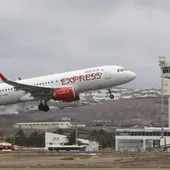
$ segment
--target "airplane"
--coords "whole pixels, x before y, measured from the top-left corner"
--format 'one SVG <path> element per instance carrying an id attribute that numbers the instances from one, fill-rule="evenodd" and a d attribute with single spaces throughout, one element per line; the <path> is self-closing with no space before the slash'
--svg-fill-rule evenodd
<path id="1" fill-rule="evenodd" d="M 128 70 L 123 67 L 119 66 L 114 66 L 111 65 L 107 66 L 102 66 L 73 71 L 44 76 L 31 78 L 27 79 L 21 79 L 14 81 L 8 79 L 0 72 L 0 78 L 2 79 L 3 83 L 0 84 L 0 105 L 7 105 L 20 103 L 24 103 L 30 101 L 41 101 L 37 109 L 41 111 L 48 112 L 50 107 L 46 104 L 50 100 L 67 102 L 71 102 L 80 100 L 80 94 L 84 92 L 97 90 L 104 89 L 108 89 L 109 94 L 111 99 L 114 99 L 114 95 L 112 93 L 110 89 L 115 86 L 121 85 L 132 81 L 136 78 L 136 74 L 133 72 Z"/>

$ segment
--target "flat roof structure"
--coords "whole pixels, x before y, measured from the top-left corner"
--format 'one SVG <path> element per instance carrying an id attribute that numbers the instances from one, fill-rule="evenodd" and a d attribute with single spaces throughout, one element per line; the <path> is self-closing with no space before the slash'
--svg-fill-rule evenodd
<path id="1" fill-rule="evenodd" d="M 116 151 L 145 151 L 147 147 L 148 148 L 160 147 L 161 133 L 161 128 L 153 127 L 146 127 L 144 128 L 134 128 L 120 129 L 116 129 L 116 134 L 115 138 L 116 142 L 115 143 L 115 147 Z M 166 138 L 170 138 L 170 128 L 164 128 L 164 135 Z"/>
<path id="2" fill-rule="evenodd" d="M 14 128 L 29 129 L 52 129 L 59 128 L 64 129 L 71 128 L 73 125 L 69 122 L 27 122 L 25 123 L 17 123 L 13 125 Z"/>

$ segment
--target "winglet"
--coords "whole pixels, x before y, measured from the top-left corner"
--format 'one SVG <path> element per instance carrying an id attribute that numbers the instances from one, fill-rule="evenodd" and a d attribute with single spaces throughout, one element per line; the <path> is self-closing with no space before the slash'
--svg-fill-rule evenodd
<path id="1" fill-rule="evenodd" d="M 4 82 L 8 80 L 4 75 L 3 76 L 1 72 L 0 74 L 0 79 L 1 77 L 2 81 L 4 81 Z"/>

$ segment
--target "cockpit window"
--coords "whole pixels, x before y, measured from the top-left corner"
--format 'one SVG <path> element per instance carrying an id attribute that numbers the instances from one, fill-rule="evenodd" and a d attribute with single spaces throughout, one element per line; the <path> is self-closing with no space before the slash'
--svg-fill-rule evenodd
<path id="1" fill-rule="evenodd" d="M 126 69 L 120 68 L 122 69 L 118 69 L 117 72 L 122 72 Z"/>

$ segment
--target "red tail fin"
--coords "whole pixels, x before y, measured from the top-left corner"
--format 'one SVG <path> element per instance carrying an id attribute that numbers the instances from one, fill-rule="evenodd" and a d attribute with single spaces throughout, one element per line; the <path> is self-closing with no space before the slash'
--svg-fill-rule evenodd
<path id="1" fill-rule="evenodd" d="M 0 77 L 2 80 L 3 81 L 7 81 L 8 79 L 1 73 L 0 72 Z"/>

